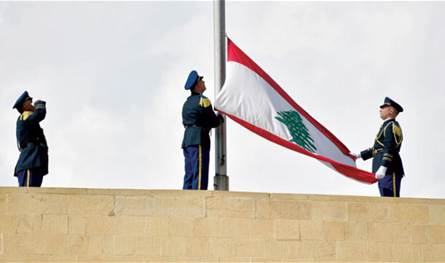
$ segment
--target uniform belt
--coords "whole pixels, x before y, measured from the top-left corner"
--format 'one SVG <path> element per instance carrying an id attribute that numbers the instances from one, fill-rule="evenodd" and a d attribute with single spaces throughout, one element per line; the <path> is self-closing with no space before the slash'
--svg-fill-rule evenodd
<path id="1" fill-rule="evenodd" d="M 185 125 L 185 128 L 194 127 L 199 127 L 201 126 L 193 125 Z"/>

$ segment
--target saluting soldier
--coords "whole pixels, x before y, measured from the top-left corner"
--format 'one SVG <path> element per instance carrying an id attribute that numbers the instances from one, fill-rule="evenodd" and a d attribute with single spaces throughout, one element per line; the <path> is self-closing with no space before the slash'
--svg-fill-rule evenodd
<path id="1" fill-rule="evenodd" d="M 185 160 L 185 173 L 183 185 L 183 189 L 192 189 L 207 190 L 208 184 L 209 157 L 210 147 L 210 138 L 209 133 L 211 129 L 219 126 L 223 121 L 222 116 L 214 113 L 210 100 L 206 97 L 202 95 L 206 89 L 205 83 L 202 76 L 198 75 L 197 71 L 193 70 L 188 76 L 185 86 L 185 90 L 190 90 L 191 94 L 184 103 L 182 113 L 183 124 L 185 128 L 184 135 L 182 143 L 182 147 Z"/>
<path id="2" fill-rule="evenodd" d="M 16 131 L 17 143 L 20 154 L 18 161 L 16 165 L 14 174 L 18 179 L 19 186 L 34 187 L 40 187 L 44 176 L 48 173 L 48 151 L 47 142 L 43 130 L 40 126 L 40 122 L 45 119 L 46 113 L 46 102 L 37 100 L 33 106 L 32 99 L 26 90 L 17 100 L 13 107 L 20 113 L 16 126 Z"/>
<path id="3" fill-rule="evenodd" d="M 372 170 L 378 180 L 378 184 L 381 196 L 394 197 L 400 197 L 400 189 L 402 177 L 404 176 L 404 171 L 401 158 L 399 153 L 402 145 L 403 137 L 402 130 L 396 118 L 400 112 L 403 112 L 403 108 L 396 102 L 390 98 L 386 97 L 383 104 L 380 107 L 380 117 L 384 121 L 376 136 L 373 147 L 365 150 L 359 154 L 355 154 L 356 157 L 365 160 L 373 158 Z"/>

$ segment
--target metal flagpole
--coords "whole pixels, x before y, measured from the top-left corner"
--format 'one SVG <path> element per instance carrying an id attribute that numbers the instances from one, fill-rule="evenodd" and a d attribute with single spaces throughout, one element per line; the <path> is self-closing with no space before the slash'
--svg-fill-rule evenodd
<path id="1" fill-rule="evenodd" d="M 215 74 L 215 96 L 219 93 L 225 81 L 226 59 L 225 21 L 225 0 L 214 0 L 214 49 L 215 54 L 214 58 Z M 222 190 L 229 191 L 229 178 L 227 175 L 227 166 L 226 143 L 226 125 L 225 121 L 216 129 L 215 136 L 215 165 L 214 188 L 216 190 Z"/>

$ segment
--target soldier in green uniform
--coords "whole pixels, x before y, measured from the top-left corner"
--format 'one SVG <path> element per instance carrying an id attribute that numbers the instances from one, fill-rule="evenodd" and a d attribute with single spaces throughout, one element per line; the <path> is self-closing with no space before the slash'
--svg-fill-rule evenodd
<path id="1" fill-rule="evenodd" d="M 390 98 L 386 97 L 383 104 L 380 107 L 380 117 L 384 121 L 378 132 L 372 147 L 363 151 L 359 154 L 352 154 L 356 157 L 365 160 L 373 158 L 372 170 L 375 174 L 375 178 L 378 179 L 378 183 L 381 196 L 396 197 L 400 197 L 400 189 L 402 177 L 404 176 L 404 171 L 402 161 L 399 153 L 402 145 L 403 137 L 401 126 L 399 124 L 396 120 L 396 118 L 400 112 L 403 112 L 403 108 L 396 102 Z"/>
<path id="2" fill-rule="evenodd" d="M 207 190 L 208 184 L 209 154 L 210 150 L 210 138 L 209 133 L 211 129 L 219 126 L 223 120 L 222 116 L 214 113 L 210 100 L 206 97 L 202 95 L 206 89 L 205 83 L 202 76 L 199 76 L 197 72 L 194 70 L 190 72 L 185 85 L 185 90 L 190 90 L 191 94 L 184 103 L 182 111 L 182 118 L 185 129 L 182 143 L 182 147 L 185 160 L 185 172 L 183 185 L 183 189 L 192 189 Z"/>
<path id="3" fill-rule="evenodd" d="M 45 119 L 46 113 L 46 103 L 43 101 L 36 101 L 34 105 L 32 103 L 32 99 L 26 90 L 17 100 L 13 107 L 20 113 L 19 117 L 16 124 L 16 130 L 17 144 L 20 154 L 18 161 L 15 168 L 14 174 L 18 179 L 19 186 L 27 186 L 40 187 L 44 177 L 48 172 L 48 148 L 45 136 L 44 135 L 43 130 L 40 126 L 40 122 Z"/>

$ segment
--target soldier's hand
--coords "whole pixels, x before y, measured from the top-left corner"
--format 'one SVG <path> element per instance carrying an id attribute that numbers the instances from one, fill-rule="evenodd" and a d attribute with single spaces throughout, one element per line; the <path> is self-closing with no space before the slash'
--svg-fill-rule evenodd
<path id="1" fill-rule="evenodd" d="M 36 109 L 38 109 L 45 108 L 46 104 L 46 102 L 42 100 L 36 100 L 34 103 Z"/>
<path id="2" fill-rule="evenodd" d="M 385 177 L 387 169 L 388 168 L 384 166 L 380 166 L 376 173 L 375 174 L 375 178 L 379 180 Z"/>
<path id="3" fill-rule="evenodd" d="M 350 155 L 355 157 L 357 159 L 361 159 L 361 153 L 352 153 L 351 151 Z"/>

